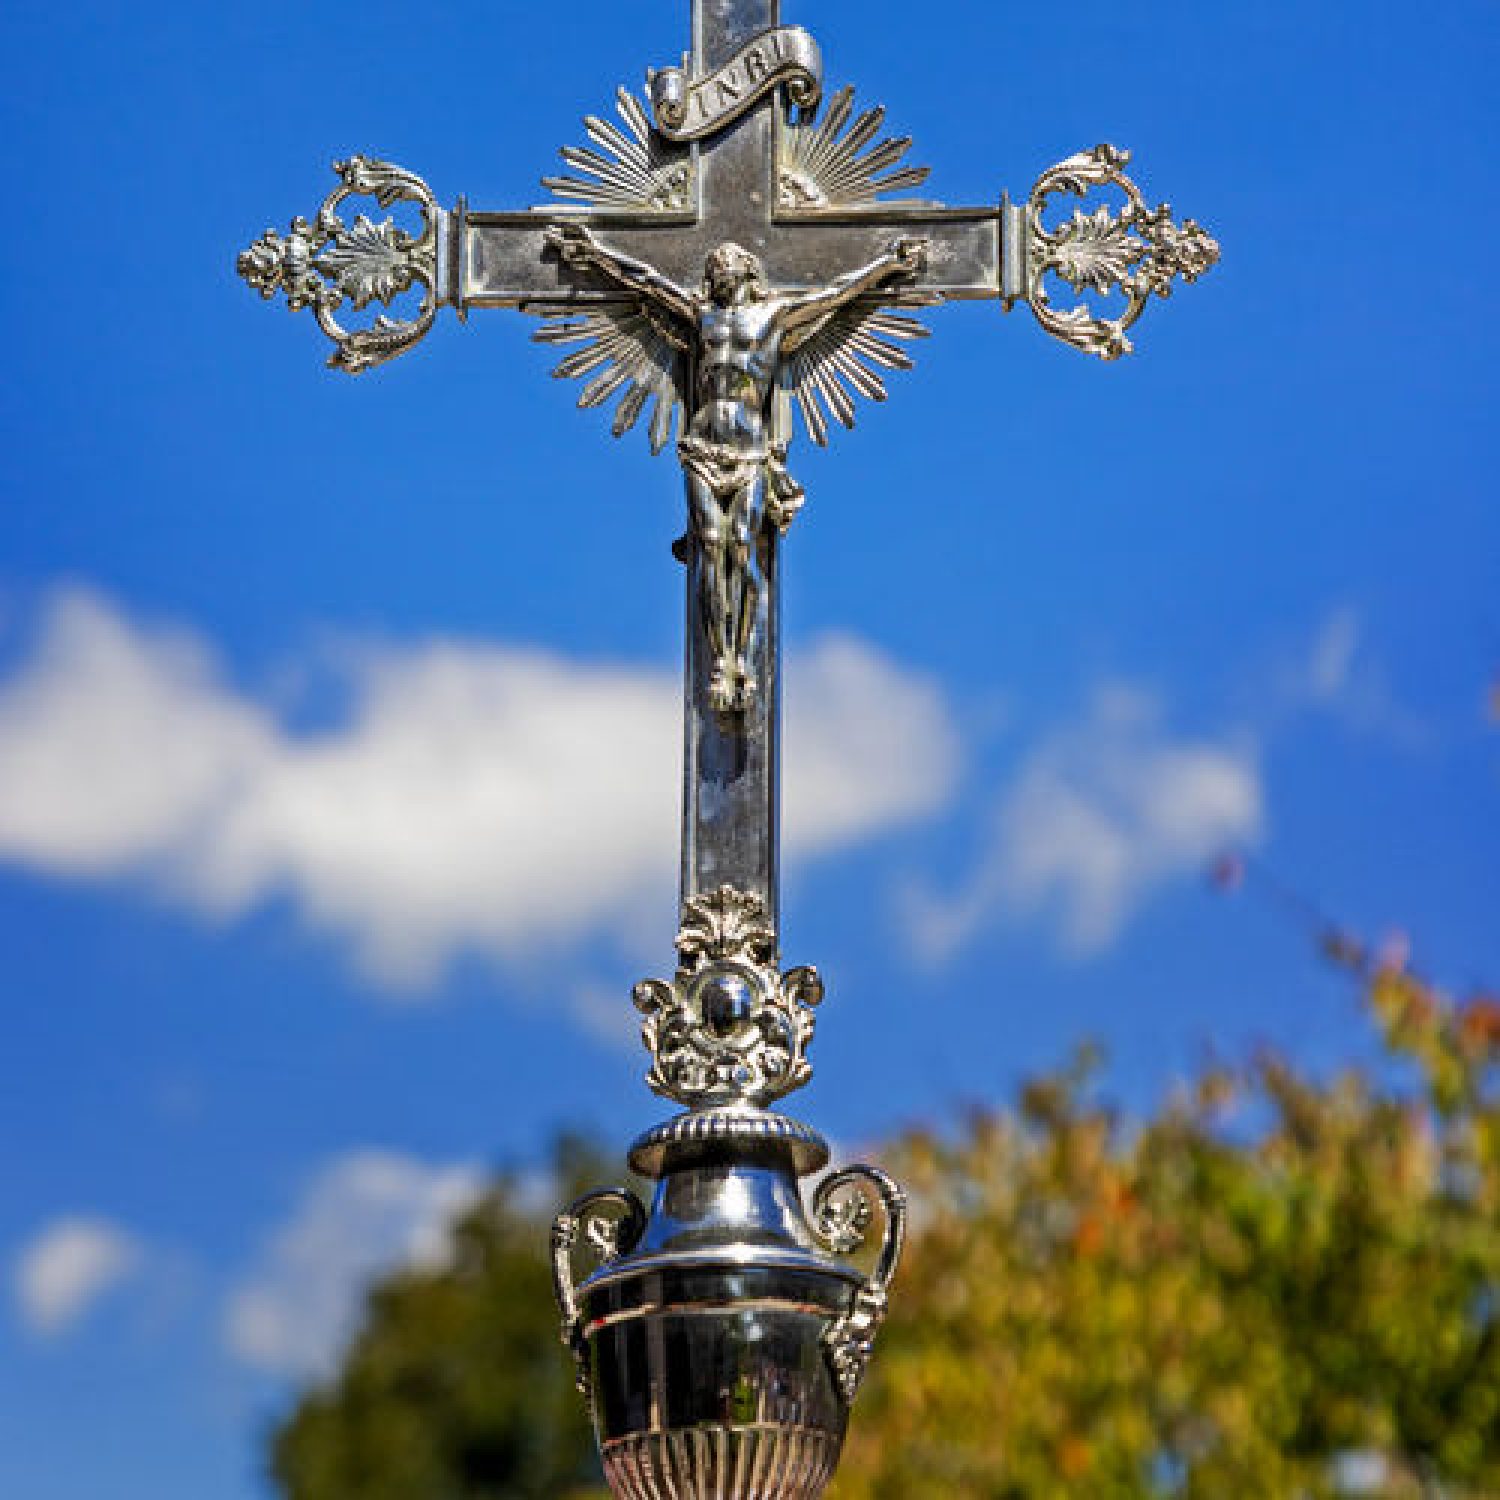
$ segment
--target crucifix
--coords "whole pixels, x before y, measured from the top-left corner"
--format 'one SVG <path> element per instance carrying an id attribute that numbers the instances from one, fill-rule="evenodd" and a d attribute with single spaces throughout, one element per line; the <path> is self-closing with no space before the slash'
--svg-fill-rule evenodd
<path id="1" fill-rule="evenodd" d="M 619 1496 L 816 1497 L 831 1477 L 900 1252 L 906 1213 L 900 1189 L 880 1171 L 860 1166 L 825 1180 L 806 1208 L 797 1182 L 828 1163 L 820 1137 L 768 1107 L 807 1081 L 814 1009 L 824 997 L 816 970 L 778 970 L 779 552 L 806 498 L 789 459 L 797 426 L 817 445 L 855 421 L 857 398 L 884 401 L 888 374 L 912 367 L 908 345 L 929 333 L 917 313 L 957 299 L 1027 305 L 1048 334 L 1107 361 L 1131 352 L 1130 330 L 1150 302 L 1213 267 L 1220 249 L 1200 225 L 1150 205 L 1126 172 L 1128 153 L 1101 144 L 1045 171 L 1024 200 L 958 209 L 914 196 L 929 174 L 906 163 L 911 141 L 884 136 L 884 111 L 856 108 L 852 89 L 826 94 L 821 48 L 804 28 L 782 24 L 779 0 L 692 0 L 692 45 L 679 64 L 650 71 L 643 94 L 620 90 L 614 118 L 587 118 L 588 145 L 562 151 L 569 173 L 544 179 L 552 204 L 514 212 L 441 207 L 421 178 L 388 162 L 350 157 L 316 216 L 267 233 L 239 256 L 239 274 L 263 294 L 312 311 L 335 347 L 330 364 L 356 374 L 403 354 L 428 335 L 440 310 L 515 309 L 541 319 L 535 338 L 566 350 L 555 374 L 583 381 L 581 407 L 611 406 L 616 437 L 642 424 L 656 453 L 674 443 L 686 487 L 686 530 L 676 549 L 688 573 L 682 904 L 676 978 L 636 986 L 653 1089 L 687 1111 L 635 1142 L 631 1166 L 659 1183 L 651 1213 L 621 1189 L 592 1195 L 558 1219 L 553 1252 L 566 1339 L 592 1404 L 608 1481 Z M 339 213 L 347 199 L 416 204 L 421 230 Z M 874 1270 L 856 1271 L 844 1258 L 864 1241 L 878 1206 L 885 1232 Z M 413 316 L 382 312 L 369 327 L 346 327 L 346 312 L 417 296 Z M 1054 198 L 1115 196 L 1054 220 Z M 598 1268 L 575 1288 L 574 1255 L 582 1236 Z"/>

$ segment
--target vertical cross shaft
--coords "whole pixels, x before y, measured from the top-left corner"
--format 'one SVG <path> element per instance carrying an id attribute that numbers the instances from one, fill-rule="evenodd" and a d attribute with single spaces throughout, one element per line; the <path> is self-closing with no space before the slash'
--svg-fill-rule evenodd
<path id="1" fill-rule="evenodd" d="M 743 713 L 727 718 L 712 709 L 708 691 L 715 658 L 701 613 L 704 559 L 699 548 L 690 548 L 688 566 L 685 681 L 685 786 L 682 869 L 682 902 L 728 885 L 760 899 L 779 932 L 780 591 L 778 541 L 773 532 L 761 542 L 765 588 L 757 607 L 748 659 L 749 706 Z M 699 158 L 703 215 L 758 255 L 766 252 L 771 228 L 774 112 L 782 106 L 775 95 L 737 122 Z M 720 65 L 755 36 L 779 22 L 779 0 L 694 0 L 694 62 L 700 75 Z"/>
<path id="2" fill-rule="evenodd" d="M 699 76 L 722 64 L 739 48 L 779 22 L 780 0 L 693 0 L 693 40 Z"/>

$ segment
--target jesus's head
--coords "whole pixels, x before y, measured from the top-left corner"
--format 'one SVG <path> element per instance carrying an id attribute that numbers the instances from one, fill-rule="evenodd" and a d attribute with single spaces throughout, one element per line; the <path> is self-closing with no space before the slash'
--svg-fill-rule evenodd
<path id="1" fill-rule="evenodd" d="M 742 300 L 757 300 L 765 296 L 763 265 L 759 258 L 736 243 L 724 243 L 708 255 L 705 268 L 704 289 L 707 296 L 717 305 L 730 306 Z"/>

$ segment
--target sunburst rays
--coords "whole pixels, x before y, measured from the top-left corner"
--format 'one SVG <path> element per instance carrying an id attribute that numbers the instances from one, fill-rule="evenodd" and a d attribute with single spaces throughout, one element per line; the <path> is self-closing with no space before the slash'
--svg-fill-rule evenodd
<path id="1" fill-rule="evenodd" d="M 533 308 L 546 319 L 534 338 L 543 344 L 572 347 L 553 372 L 558 378 L 585 381 L 579 403 L 585 409 L 615 403 L 612 428 L 619 437 L 645 419 L 653 452 L 666 449 L 681 421 L 685 399 L 682 336 L 640 299 L 623 297 L 583 309 Z M 905 346 L 930 335 L 927 328 L 904 310 L 929 305 L 937 299 L 897 293 L 888 298 L 874 294 L 842 309 L 782 364 L 779 379 L 782 397 L 798 413 L 810 439 L 825 447 L 835 426 L 854 427 L 858 399 L 887 400 L 886 374 L 914 365 Z M 833 95 L 819 118 L 783 124 L 779 154 L 778 201 L 784 211 L 867 207 L 923 186 L 929 169 L 904 164 L 913 142 L 908 138 L 883 136 L 885 110 L 878 107 L 856 112 L 852 87 Z M 547 177 L 543 185 L 560 201 L 584 209 L 628 214 L 690 211 L 694 198 L 694 157 L 691 148 L 672 144 L 653 129 L 647 104 L 623 88 L 616 101 L 620 124 L 591 115 L 584 123 L 591 146 L 565 148 L 561 154 L 574 175 Z"/>
<path id="2" fill-rule="evenodd" d="M 913 144 L 909 137 L 877 139 L 885 122 L 885 110 L 879 106 L 854 117 L 854 89 L 848 86 L 833 97 L 824 115 L 811 122 L 788 122 L 783 131 L 778 193 L 781 206 L 787 210 L 867 205 L 923 185 L 930 174 L 929 168 L 900 165 Z"/>
<path id="3" fill-rule="evenodd" d="M 693 175 L 691 151 L 666 140 L 653 130 L 645 104 L 623 87 L 617 93 L 617 109 L 624 128 L 595 115 L 584 119 L 585 131 L 595 147 L 564 147 L 560 155 L 579 176 L 548 176 L 542 185 L 563 201 L 589 208 L 627 212 L 681 212 L 691 208 Z"/>
<path id="4" fill-rule="evenodd" d="M 819 446 L 827 447 L 831 431 L 830 419 L 851 430 L 856 422 L 856 396 L 882 403 L 889 396 L 882 372 L 912 369 L 914 361 L 901 345 L 929 337 L 931 331 L 916 318 L 889 310 L 878 297 L 864 299 L 842 310 L 790 358 L 781 375 L 782 388 L 798 410 L 809 437 Z M 907 305 L 931 305 L 935 298 L 910 298 Z"/>
<path id="5" fill-rule="evenodd" d="M 592 306 L 586 313 L 551 313 L 532 337 L 538 342 L 555 346 L 581 345 L 563 359 L 552 373 L 559 379 L 588 379 L 578 401 L 582 408 L 600 407 L 619 395 L 611 427 L 616 438 L 632 429 L 650 406 L 649 435 L 653 453 L 660 453 L 671 439 L 681 400 L 681 350 L 649 308 L 632 299 Z"/>

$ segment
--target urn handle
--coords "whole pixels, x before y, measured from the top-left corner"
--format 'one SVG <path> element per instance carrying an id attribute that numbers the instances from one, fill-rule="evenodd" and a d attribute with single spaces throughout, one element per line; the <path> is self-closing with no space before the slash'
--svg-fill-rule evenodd
<path id="1" fill-rule="evenodd" d="M 577 1368 L 577 1385 L 586 1399 L 590 1394 L 587 1348 L 573 1274 L 573 1253 L 582 1235 L 599 1268 L 610 1265 L 632 1251 L 645 1231 L 647 1212 L 635 1194 L 627 1189 L 605 1189 L 584 1196 L 556 1218 L 552 1233 L 552 1265 L 555 1293 L 562 1316 L 561 1342 L 573 1353 Z"/>
<path id="2" fill-rule="evenodd" d="M 829 1327 L 823 1339 L 844 1400 L 852 1403 L 864 1381 L 875 1339 L 888 1311 L 890 1285 L 899 1264 L 905 1240 L 908 1214 L 906 1194 L 888 1174 L 870 1166 L 856 1166 L 826 1178 L 815 1192 L 812 1217 L 818 1234 L 834 1252 L 845 1255 L 861 1247 L 867 1240 L 873 1214 L 873 1200 L 878 1197 L 885 1216 L 884 1240 L 874 1272 L 855 1292 L 849 1310 Z"/>

